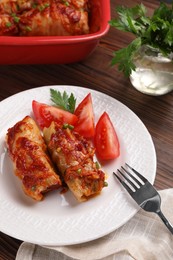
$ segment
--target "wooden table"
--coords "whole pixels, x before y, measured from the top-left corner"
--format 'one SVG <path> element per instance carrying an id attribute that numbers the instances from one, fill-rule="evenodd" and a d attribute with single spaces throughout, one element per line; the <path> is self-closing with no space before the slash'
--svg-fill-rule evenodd
<path id="1" fill-rule="evenodd" d="M 123 74 L 117 71 L 117 67 L 110 67 L 110 63 L 113 51 L 126 46 L 132 38 L 132 36 L 118 31 L 111 28 L 108 34 L 101 40 L 99 45 L 94 52 L 85 60 L 78 63 L 66 65 L 26 65 L 0 66 L 0 101 L 14 94 L 24 90 L 46 85 L 77 85 L 93 89 L 98 90 L 111 96 L 123 103 L 133 111 L 143 122 L 149 131 L 153 139 L 155 145 L 157 156 L 157 173 L 154 185 L 159 190 L 173 187 L 173 101 L 173 92 L 164 96 L 154 97 L 142 94 L 133 88 L 128 78 L 125 78 Z M 10 260 L 14 259 L 19 246 L 23 242 L 10 237 L 0 232 L 0 260 Z M 122 1 L 118 0 L 111 0 L 112 17 L 115 17 L 115 6 L 119 4 L 127 5 L 131 6 L 141 1 L 135 0 Z M 143 1 L 143 3 L 148 6 L 150 13 L 158 5 L 159 1 L 153 0 Z"/>

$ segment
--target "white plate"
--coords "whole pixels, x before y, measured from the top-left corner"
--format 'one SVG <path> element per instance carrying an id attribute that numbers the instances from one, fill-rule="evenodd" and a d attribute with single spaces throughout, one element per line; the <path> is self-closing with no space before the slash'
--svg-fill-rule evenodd
<path id="1" fill-rule="evenodd" d="M 156 156 L 154 146 L 150 135 L 145 126 L 133 112 L 120 102 L 102 93 L 80 87 L 70 86 L 46 86 L 25 91 L 17 94 L 6 99 L 0 103 L 1 126 L 0 137 L 0 230 L 5 233 L 13 237 L 26 241 L 44 245 L 70 245 L 90 241 L 106 235 L 121 226 L 131 218 L 139 209 L 129 196 L 116 180 L 112 173 L 114 171 L 126 162 L 133 166 L 145 176 L 153 183 L 155 178 L 156 168 Z M 96 122 L 103 112 L 107 111 L 116 129 L 119 138 L 121 149 L 121 156 L 117 159 L 106 163 L 103 167 L 108 176 L 108 187 L 104 188 L 100 195 L 84 203 L 78 203 L 69 191 L 62 195 L 57 191 L 50 192 L 43 201 L 37 202 L 26 196 L 22 190 L 20 180 L 15 176 L 12 168 L 12 164 L 8 156 L 5 146 L 5 136 L 7 129 L 27 115 L 32 115 L 32 111 L 31 104 L 33 99 L 50 104 L 50 87 L 62 91 L 66 90 L 70 94 L 72 91 L 77 98 L 78 104 L 90 91 L 92 96 Z"/>

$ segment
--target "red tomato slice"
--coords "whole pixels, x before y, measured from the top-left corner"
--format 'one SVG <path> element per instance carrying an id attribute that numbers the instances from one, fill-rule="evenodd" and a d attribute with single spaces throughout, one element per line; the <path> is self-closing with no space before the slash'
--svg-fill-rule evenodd
<path id="1" fill-rule="evenodd" d="M 118 157 L 120 153 L 120 150 L 119 141 L 113 125 L 110 119 L 110 118 L 106 112 L 104 112 L 100 118 L 96 126 L 95 136 L 94 140 L 96 151 L 97 154 L 99 159 L 106 160 L 113 159 Z"/>
<path id="2" fill-rule="evenodd" d="M 32 107 L 35 118 L 37 122 L 41 129 L 42 129 L 45 127 L 49 127 L 52 121 L 54 121 L 62 123 L 67 123 L 73 125 L 75 125 L 78 119 L 77 116 L 69 112 L 58 108 L 53 106 L 50 106 L 46 104 L 37 102 L 38 101 L 33 100 L 32 103 Z"/>
<path id="3" fill-rule="evenodd" d="M 76 109 L 74 114 L 78 117 L 78 120 L 75 126 L 75 131 L 79 133 L 81 135 L 87 138 L 89 138 L 93 137 L 95 132 L 94 119 L 94 115 L 92 101 L 91 94 L 89 93 L 82 101 L 78 106 Z"/>

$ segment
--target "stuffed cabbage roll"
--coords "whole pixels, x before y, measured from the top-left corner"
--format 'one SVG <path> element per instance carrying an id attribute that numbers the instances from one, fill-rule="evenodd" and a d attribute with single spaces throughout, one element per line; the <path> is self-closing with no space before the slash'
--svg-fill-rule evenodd
<path id="1" fill-rule="evenodd" d="M 59 36 L 76 35 L 80 35 L 89 33 L 89 26 L 88 15 L 89 11 L 88 4 L 88 0 L 24 0 L 26 1 L 18 0 L 3 0 L 0 4 L 0 15 L 10 15 L 12 21 L 5 25 L 10 29 L 14 22 L 18 33 L 14 33 L 11 29 L 11 35 L 28 36 Z M 1 36 L 4 29 L 0 27 Z M 3 33 L 6 35 L 6 32 Z"/>
<path id="2" fill-rule="evenodd" d="M 58 124 L 59 123 L 52 122 L 49 128 L 44 128 L 43 132 L 45 140 L 48 146 L 52 159 L 55 163 L 61 174 L 62 178 L 72 192 L 74 194 L 78 201 L 84 201 L 91 196 L 100 193 L 105 183 L 105 175 L 103 171 L 97 167 L 97 163 L 93 161 L 95 150 L 89 141 L 84 138 L 78 134 L 74 131 L 70 129 Z"/>
<path id="3" fill-rule="evenodd" d="M 47 152 L 47 148 L 43 138 L 40 133 L 40 131 L 37 126 L 34 120 L 31 117 L 27 116 L 25 118 L 17 123 L 11 128 L 9 128 L 6 137 L 6 141 L 9 154 L 12 160 L 16 176 L 17 176 L 21 179 L 24 192 L 29 196 L 34 199 L 38 201 L 43 198 L 43 194 L 51 190 L 59 188 L 62 184 L 60 178 L 56 173 L 48 156 Z"/>

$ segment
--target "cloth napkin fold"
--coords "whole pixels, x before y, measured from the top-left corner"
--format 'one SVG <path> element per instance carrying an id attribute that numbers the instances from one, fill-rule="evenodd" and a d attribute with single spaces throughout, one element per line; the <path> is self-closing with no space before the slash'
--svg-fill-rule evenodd
<path id="1" fill-rule="evenodd" d="M 96 260 L 100 259 L 109 260 L 133 260 L 131 259 L 140 260 L 173 260 L 173 236 L 166 227 L 157 215 L 153 213 L 145 212 L 144 210 L 140 209 L 136 215 L 124 225 L 115 231 L 103 237 L 93 241 L 77 245 L 69 246 L 49 247 L 45 247 L 25 242 L 22 243 L 16 255 L 16 260 L 70 260 L 74 259 L 87 260 Z M 159 192 L 162 199 L 162 205 L 161 203 L 162 210 L 167 219 L 173 224 L 173 189 L 167 189 Z"/>

